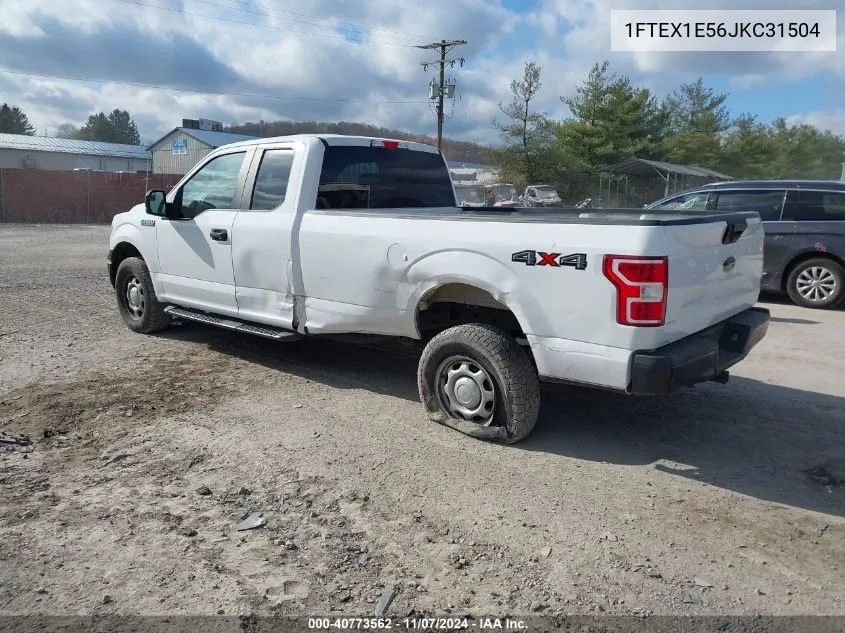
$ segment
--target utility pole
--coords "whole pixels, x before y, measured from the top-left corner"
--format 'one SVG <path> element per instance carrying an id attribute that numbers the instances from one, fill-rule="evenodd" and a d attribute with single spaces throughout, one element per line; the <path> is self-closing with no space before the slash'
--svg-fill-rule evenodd
<path id="1" fill-rule="evenodd" d="M 467 44 L 466 40 L 441 40 L 441 41 L 425 45 L 417 46 L 414 48 L 440 50 L 440 59 L 433 61 L 421 62 L 425 71 L 431 65 L 437 65 L 439 68 L 439 82 L 435 87 L 432 81 L 434 95 L 430 94 L 430 98 L 438 98 L 437 113 L 437 147 L 441 150 L 443 131 L 443 125 L 445 116 L 444 109 L 444 97 L 446 93 L 445 78 L 445 68 L 447 63 L 453 67 L 458 60 L 463 67 L 464 58 L 447 58 L 447 55 L 454 47 Z M 454 83 L 450 87 L 454 88 Z"/>

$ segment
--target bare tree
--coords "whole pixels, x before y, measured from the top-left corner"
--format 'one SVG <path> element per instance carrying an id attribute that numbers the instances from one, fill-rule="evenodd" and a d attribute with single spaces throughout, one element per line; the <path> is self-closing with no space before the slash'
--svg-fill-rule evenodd
<path id="1" fill-rule="evenodd" d="M 63 139 L 73 139 L 78 138 L 79 132 L 79 128 L 71 123 L 66 123 L 58 126 L 56 136 Z"/>
<path id="2" fill-rule="evenodd" d="M 533 157 L 537 152 L 545 147 L 545 142 L 548 138 L 548 122 L 545 115 L 539 112 L 532 112 L 532 102 L 542 86 L 541 78 L 542 68 L 536 61 L 530 61 L 525 64 L 522 79 L 511 81 L 512 100 L 508 105 L 499 104 L 499 108 L 506 118 L 502 123 L 494 117 L 492 123 L 504 138 L 508 147 L 506 152 L 512 156 L 518 151 L 522 174 L 527 182 L 535 180 L 535 167 Z"/>

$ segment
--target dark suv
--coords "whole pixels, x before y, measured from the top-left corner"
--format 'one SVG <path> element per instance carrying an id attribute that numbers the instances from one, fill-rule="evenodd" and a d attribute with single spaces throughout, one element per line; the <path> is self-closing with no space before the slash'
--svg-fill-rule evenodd
<path id="1" fill-rule="evenodd" d="M 762 218 L 765 234 L 765 252 L 761 290 L 787 294 L 795 304 L 813 308 L 832 308 L 845 299 L 845 182 L 835 181 L 740 181 L 713 183 L 673 195 L 646 206 L 654 210 L 721 211 L 725 212 L 756 211 Z"/>

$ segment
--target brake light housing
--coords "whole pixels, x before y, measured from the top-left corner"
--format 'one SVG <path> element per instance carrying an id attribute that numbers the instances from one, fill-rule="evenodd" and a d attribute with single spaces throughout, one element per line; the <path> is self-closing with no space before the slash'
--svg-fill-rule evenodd
<path id="1" fill-rule="evenodd" d="M 637 327 L 658 327 L 665 324 L 668 289 L 668 256 L 651 257 L 647 256 L 605 255 L 603 261 L 603 274 L 612 283 L 616 290 L 616 321 L 621 325 Z"/>
<path id="2" fill-rule="evenodd" d="M 390 140 L 372 139 L 370 145 L 372 147 L 379 147 L 387 149 L 397 149 L 403 146 L 401 142 L 397 140 Z"/>

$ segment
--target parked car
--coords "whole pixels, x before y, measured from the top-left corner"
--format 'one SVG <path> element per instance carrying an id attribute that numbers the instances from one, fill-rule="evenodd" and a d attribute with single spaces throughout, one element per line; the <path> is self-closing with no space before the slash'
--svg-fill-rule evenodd
<path id="1" fill-rule="evenodd" d="M 113 217 L 107 268 L 121 316 L 132 332 L 151 333 L 166 328 L 173 319 L 194 321 L 287 343 L 309 336 L 395 337 L 420 346 L 417 389 L 431 419 L 474 437 L 510 443 L 529 435 L 539 411 L 539 380 L 570 382 L 634 394 L 661 393 L 708 380 L 726 382 L 728 368 L 743 359 L 768 331 L 769 311 L 756 308 L 762 265 L 762 225 L 756 213 L 645 216 L 638 209 L 586 214 L 578 210 L 463 209 L 458 206 L 445 159 L 435 147 L 411 142 L 331 135 L 255 139 L 224 146 L 209 153 L 170 192 L 150 190 L 144 203 Z"/>
<path id="2" fill-rule="evenodd" d="M 561 205 L 561 199 L 555 188 L 547 185 L 533 185 L 526 188 L 521 199 L 522 205 L 526 207 L 557 207 Z"/>
<path id="3" fill-rule="evenodd" d="M 834 308 L 845 300 L 845 181 L 788 181 L 764 180 L 713 183 L 674 195 L 646 206 L 651 210 L 717 213 L 757 211 L 762 219 L 766 236 L 764 265 L 761 289 L 771 292 L 787 294 L 794 303 L 811 308 Z"/>
<path id="4" fill-rule="evenodd" d="M 520 206 L 519 196 L 515 185 L 504 183 L 498 183 L 484 186 L 486 206 L 501 207 L 516 207 Z"/>
<path id="5" fill-rule="evenodd" d="M 482 187 L 478 185 L 455 183 L 455 190 L 459 205 L 463 207 L 481 207 L 485 206 L 485 202 L 484 191 Z"/>

